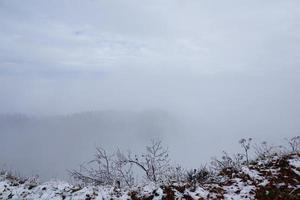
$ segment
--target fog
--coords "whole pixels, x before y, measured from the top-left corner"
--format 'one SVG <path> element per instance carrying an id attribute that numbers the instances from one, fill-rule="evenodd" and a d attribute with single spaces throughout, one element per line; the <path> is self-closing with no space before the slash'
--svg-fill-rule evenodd
<path id="1" fill-rule="evenodd" d="M 239 150 L 238 140 L 243 137 L 252 137 L 259 141 L 266 140 L 271 143 L 277 144 L 282 142 L 284 138 L 299 135 L 300 127 L 300 23 L 299 1 L 231 1 L 221 2 L 186 0 L 140 1 L 136 0 L 120 1 L 116 0 L 108 1 L 95 0 L 85 1 L 75 1 L 61 0 L 44 2 L 31 0 L 25 1 L 2 0 L 0 6 L 0 167 L 12 169 L 26 175 L 39 174 L 43 179 L 56 178 L 67 178 L 66 169 L 73 169 L 83 162 L 92 159 L 96 145 L 112 150 L 119 148 L 139 153 L 152 138 L 160 138 L 165 146 L 169 148 L 173 162 L 180 163 L 186 167 L 197 167 L 224 150 L 231 152 Z"/>

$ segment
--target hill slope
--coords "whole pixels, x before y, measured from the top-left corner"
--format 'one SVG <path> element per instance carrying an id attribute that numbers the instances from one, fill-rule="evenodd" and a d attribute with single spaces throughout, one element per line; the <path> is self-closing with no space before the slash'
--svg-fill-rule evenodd
<path id="1" fill-rule="evenodd" d="M 212 182 L 200 185 L 191 183 L 175 183 L 164 185 L 149 184 L 142 187 L 137 187 L 129 189 L 121 189 L 106 187 L 87 186 L 83 187 L 72 185 L 66 182 L 58 181 L 51 181 L 40 184 L 34 179 L 23 180 L 17 177 L 4 173 L 0 177 L 0 199 L 72 199 L 76 200 L 106 199 L 186 199 L 259 199 L 267 200 L 269 199 L 276 200 L 283 199 L 288 200 L 292 200 L 300 199 L 300 154 L 290 154 L 281 156 L 275 156 L 271 159 L 254 161 L 248 166 L 243 166 L 238 172 L 230 169 L 226 169 L 220 172 L 218 176 L 221 180 L 214 183 Z"/>

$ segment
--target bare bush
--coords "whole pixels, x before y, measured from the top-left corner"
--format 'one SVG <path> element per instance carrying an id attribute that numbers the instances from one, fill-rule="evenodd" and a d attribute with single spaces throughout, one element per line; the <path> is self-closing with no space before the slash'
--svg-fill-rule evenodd
<path id="1" fill-rule="evenodd" d="M 251 146 L 252 138 L 238 140 L 244 152 L 231 155 L 224 151 L 221 158 L 213 158 L 211 162 L 211 170 L 205 166 L 198 169 L 186 171 L 186 170 L 179 166 L 173 167 L 169 164 L 169 157 L 168 150 L 162 146 L 161 141 L 153 140 L 149 146 L 146 146 L 145 152 L 138 154 L 131 154 L 131 152 L 124 153 L 119 150 L 112 154 L 108 154 L 103 148 L 97 148 L 96 151 L 95 158 L 91 161 L 81 166 L 79 170 L 74 170 L 70 172 L 71 176 L 75 179 L 80 181 L 85 184 L 104 185 L 126 186 L 131 187 L 137 182 L 137 175 L 141 174 L 132 169 L 138 169 L 144 174 L 143 178 L 148 182 L 161 183 L 165 182 L 169 183 L 180 182 L 204 183 L 218 177 L 213 174 L 215 173 L 229 175 L 237 172 L 241 170 L 242 166 L 249 165 L 250 161 L 249 151 L 252 146 L 258 160 L 271 158 L 275 155 L 280 155 L 288 153 L 296 153 L 300 151 L 300 136 L 296 136 L 288 140 L 288 146 L 283 150 L 278 147 L 267 144 L 267 142 L 260 143 L 262 144 Z"/>
<path id="2" fill-rule="evenodd" d="M 79 170 L 70 171 L 70 175 L 76 180 L 78 180 L 85 184 L 104 185 L 123 185 L 131 187 L 135 184 L 134 174 L 132 169 L 134 166 L 140 169 L 144 172 L 146 180 L 154 182 L 161 182 L 167 179 L 167 173 L 170 166 L 168 156 L 168 151 L 162 147 L 161 141 L 157 141 L 153 140 L 150 146 L 146 146 L 146 152 L 140 155 L 132 156 L 130 152 L 125 155 L 119 150 L 113 154 L 109 154 L 102 148 L 96 148 L 97 152 L 95 155 L 95 159 L 85 164 L 81 165 Z"/>
<path id="3" fill-rule="evenodd" d="M 217 171 L 221 171 L 225 169 L 231 169 L 235 171 L 237 171 L 241 169 L 242 165 L 245 165 L 243 164 L 249 165 L 250 159 L 249 152 L 251 145 L 252 138 L 248 138 L 248 139 L 243 138 L 239 140 L 239 143 L 243 149 L 244 152 L 242 153 L 233 154 L 231 157 L 227 152 L 223 151 L 223 157 L 222 155 L 221 159 L 215 158 L 212 159 L 211 164 L 212 168 Z"/>
<path id="4" fill-rule="evenodd" d="M 98 147 L 96 150 L 95 159 L 87 163 L 80 166 L 80 170 L 76 170 L 70 171 L 70 175 L 76 180 L 80 181 L 85 184 L 102 185 L 114 185 L 119 188 L 121 185 L 132 187 L 134 183 L 134 179 L 132 174 L 131 165 L 123 162 L 123 158 L 120 155 L 119 150 L 114 154 L 109 154 L 102 148 Z"/>
<path id="5" fill-rule="evenodd" d="M 177 167 L 169 167 L 167 175 L 167 182 L 170 183 L 174 183 L 174 182 L 178 183 L 186 181 L 186 173 L 187 173 L 185 169 L 179 165 L 175 166 Z"/>
<path id="6" fill-rule="evenodd" d="M 11 170 L 0 169 L 0 179 L 1 181 L 1 177 L 2 178 L 9 181 L 13 186 L 17 186 L 21 184 L 26 184 L 24 185 L 27 189 L 31 189 L 35 187 L 39 184 L 39 177 L 40 176 L 36 175 L 32 177 L 27 177 L 23 176 L 18 172 L 14 172 Z"/>
<path id="7" fill-rule="evenodd" d="M 252 139 L 253 138 L 249 138 L 247 139 L 243 138 L 239 140 L 239 142 L 242 147 L 244 151 L 244 155 L 246 160 L 246 164 L 249 165 L 249 152 Z"/>
<path id="8" fill-rule="evenodd" d="M 204 165 L 205 166 L 201 166 L 200 168 L 187 171 L 186 176 L 187 181 L 192 183 L 194 184 L 198 183 L 203 184 L 208 182 L 212 179 L 213 175 L 213 172 L 210 170 Z"/>
<path id="9" fill-rule="evenodd" d="M 230 168 L 236 170 L 240 170 L 244 162 L 244 155 L 239 153 L 232 156 L 228 155 L 228 153 L 224 151 L 223 152 L 223 157 L 222 155 L 221 159 L 213 158 L 211 162 L 211 165 L 213 169 L 217 171 L 221 171 L 224 169 Z"/>
<path id="10" fill-rule="evenodd" d="M 259 144 L 255 144 L 254 147 L 254 151 L 256 155 L 257 159 L 264 160 L 270 158 L 279 153 L 279 149 L 278 149 L 274 146 L 273 145 L 269 145 L 266 141 L 263 141 L 262 143 L 258 145 Z"/>
<path id="11" fill-rule="evenodd" d="M 114 172 L 113 164 L 114 165 L 113 155 L 108 155 L 106 151 L 99 147 L 96 150 L 95 159 L 85 164 L 81 164 L 79 171 L 76 170 L 70 171 L 70 175 L 76 180 L 78 180 L 86 184 L 103 185 L 113 185 L 114 181 L 116 178 Z"/>
<path id="12" fill-rule="evenodd" d="M 300 136 L 296 136 L 294 137 L 290 138 L 292 139 L 286 139 L 287 143 L 288 141 L 288 146 L 289 150 L 293 153 L 299 153 L 300 151 Z"/>
<path id="13" fill-rule="evenodd" d="M 126 157 L 122 154 L 120 150 L 118 150 L 116 154 L 115 170 L 117 177 L 121 177 L 120 178 L 127 186 L 131 187 L 133 186 L 135 181 L 133 172 L 132 167 L 133 169 L 133 164 L 131 163 L 126 162 Z"/>
<path id="14" fill-rule="evenodd" d="M 168 150 L 164 148 L 163 147 L 161 141 L 152 140 L 152 141 L 151 145 L 146 147 L 146 152 L 144 153 L 140 156 L 136 155 L 133 157 L 131 157 L 130 153 L 127 157 L 126 162 L 131 163 L 135 165 L 141 169 L 145 174 L 146 179 L 153 182 L 163 182 L 167 177 L 167 172 L 170 166 L 169 163 L 169 157 Z"/>

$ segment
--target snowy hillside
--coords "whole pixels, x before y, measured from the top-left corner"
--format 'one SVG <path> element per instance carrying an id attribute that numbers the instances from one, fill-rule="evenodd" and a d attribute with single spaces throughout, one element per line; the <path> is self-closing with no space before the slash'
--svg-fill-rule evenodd
<path id="1" fill-rule="evenodd" d="M 40 184 L 34 179 L 23 180 L 8 173 L 1 172 L 0 181 L 0 199 L 41 199 L 46 200 L 50 199 L 83 200 L 99 199 L 97 200 L 110 199 L 229 199 L 262 199 L 266 200 L 270 199 L 274 200 L 279 199 L 300 199 L 300 154 L 287 154 L 289 155 L 275 156 L 270 159 L 259 159 L 253 162 L 248 166 L 242 166 L 241 171 L 236 171 L 229 169 L 225 169 L 218 174 L 219 181 L 211 182 L 205 184 L 201 184 L 189 182 L 183 183 L 173 183 L 160 185 L 150 184 L 140 187 L 134 187 L 130 189 L 119 189 L 114 187 L 92 186 L 78 186 L 72 185 L 66 182 L 56 181 L 51 181 Z"/>

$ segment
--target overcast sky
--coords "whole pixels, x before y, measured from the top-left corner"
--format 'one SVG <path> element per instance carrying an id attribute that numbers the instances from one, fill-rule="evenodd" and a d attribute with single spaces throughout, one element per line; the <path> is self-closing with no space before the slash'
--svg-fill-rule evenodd
<path id="1" fill-rule="evenodd" d="M 0 92 L 1 100 L 0 109 L 2 113 L 13 112 L 36 113 L 64 113 L 107 108 L 135 108 L 142 109 L 150 107 L 180 106 L 184 108 L 196 104 L 201 107 L 206 103 L 210 106 L 214 102 L 202 102 L 204 96 L 215 94 L 202 94 L 204 89 L 213 92 L 209 85 L 221 83 L 224 87 L 229 83 L 222 78 L 226 76 L 229 82 L 236 82 L 237 89 L 232 96 L 241 94 L 240 92 L 249 89 L 243 87 L 243 81 L 256 83 L 255 79 L 263 80 L 259 88 L 254 88 L 260 90 L 266 84 L 274 85 L 273 94 L 284 99 L 281 106 L 288 106 L 284 103 L 298 105 L 299 97 L 296 93 L 299 76 L 300 24 L 300 1 L 221 1 L 217 2 L 192 0 L 148 1 L 129 0 L 125 1 L 105 1 L 97 0 L 81 1 L 77 0 L 27 1 L 1 0 L 0 5 Z M 226 99 L 228 94 L 217 95 Z M 246 102 L 231 101 L 233 104 Z M 206 78 L 212 79 L 208 85 Z M 220 100 L 218 104 L 225 103 Z M 260 102 L 249 102 L 254 104 Z"/>
<path id="2" fill-rule="evenodd" d="M 53 0 L 49 1 L 31 0 L 22 1 L 8 0 L 0 0 L 0 113 L 20 113 L 38 115 L 66 114 L 92 110 L 131 110 L 138 111 L 155 109 L 170 112 L 185 124 L 182 134 L 174 144 L 199 145 L 194 138 L 202 139 L 206 138 L 209 145 L 213 141 L 218 141 L 216 146 L 229 146 L 241 137 L 250 136 L 264 139 L 269 137 L 275 140 L 300 134 L 300 1 L 296 0 L 209 1 L 191 0 L 81 0 Z M 229 138 L 223 141 L 220 137 Z"/>

